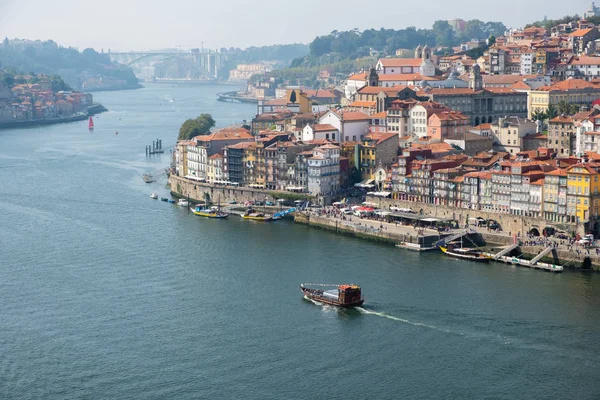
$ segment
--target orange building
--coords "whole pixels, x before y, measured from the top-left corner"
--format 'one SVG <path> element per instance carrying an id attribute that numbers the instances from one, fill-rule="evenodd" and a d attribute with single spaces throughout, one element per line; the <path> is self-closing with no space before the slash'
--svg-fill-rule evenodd
<path id="1" fill-rule="evenodd" d="M 428 136 L 435 139 L 442 140 L 448 137 L 453 137 L 468 132 L 470 125 L 470 118 L 460 112 L 454 111 L 443 111 L 434 113 L 429 118 L 427 128 Z"/>

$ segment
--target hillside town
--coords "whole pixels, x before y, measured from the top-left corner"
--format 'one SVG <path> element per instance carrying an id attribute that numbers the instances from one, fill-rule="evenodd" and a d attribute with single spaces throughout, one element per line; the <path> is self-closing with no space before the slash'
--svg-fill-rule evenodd
<path id="1" fill-rule="evenodd" d="M 256 114 L 250 125 L 231 127 L 178 143 L 174 154 L 175 174 L 200 182 L 307 194 L 326 205 L 353 188 L 380 197 L 494 213 L 536 218 L 559 224 L 582 224 L 589 230 L 598 230 L 600 207 L 600 31 L 598 27 L 582 19 L 547 30 L 539 27 L 511 30 L 493 42 L 475 41 L 456 47 L 453 55 L 435 56 L 435 50 L 425 45 L 417 47 L 412 58 L 381 58 L 370 70 L 357 72 L 348 77 L 343 87 L 315 90 L 292 86 L 274 89 L 275 100 L 259 100 Z M 488 47 L 477 60 L 467 56 L 466 51 L 478 47 Z"/>
<path id="2" fill-rule="evenodd" d="M 78 114 L 83 114 L 87 115 L 88 109 L 94 105 L 92 94 L 66 90 L 53 91 L 51 80 L 46 76 L 26 77 L 17 76 L 15 79 L 26 83 L 16 83 L 12 87 L 0 82 L 0 124 L 20 123 L 21 122 L 49 120 L 72 117 Z"/>

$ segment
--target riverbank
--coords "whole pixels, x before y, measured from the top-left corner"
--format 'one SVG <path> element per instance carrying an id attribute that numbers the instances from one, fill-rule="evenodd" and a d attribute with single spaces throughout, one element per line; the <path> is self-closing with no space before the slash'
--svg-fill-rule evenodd
<path id="1" fill-rule="evenodd" d="M 220 200 L 222 204 L 226 204 L 234 202 L 241 204 L 250 201 L 269 201 L 276 202 L 280 197 L 290 201 L 299 200 L 311 200 L 313 196 L 295 193 L 243 187 L 216 185 L 194 181 L 175 175 L 170 175 L 167 184 L 171 194 L 175 197 L 182 198 L 186 198 L 196 202 L 203 202 L 207 194 L 215 202 Z"/>
<path id="2" fill-rule="evenodd" d="M 390 223 L 354 217 L 343 219 L 332 216 L 318 215 L 314 213 L 295 213 L 294 222 L 312 227 L 367 240 L 395 245 L 401 248 L 416 251 L 437 251 L 435 243 L 439 240 L 455 232 L 441 234 L 432 229 L 415 230 L 412 226 L 398 225 Z M 589 269 L 600 273 L 600 256 L 593 251 L 570 251 L 561 248 L 557 248 L 538 261 L 553 265 L 560 265 L 566 268 L 576 270 Z M 494 254 L 499 252 L 505 247 L 512 244 L 512 239 L 505 235 L 492 234 L 484 232 L 474 232 L 468 235 L 468 241 Z M 531 260 L 544 250 L 545 246 L 519 246 L 509 254 L 521 260 Z"/>
<path id="3" fill-rule="evenodd" d="M 232 102 L 245 103 L 249 103 L 258 104 L 259 99 L 251 97 L 245 96 L 240 95 L 240 92 L 236 92 L 232 91 L 233 92 L 226 92 L 217 94 L 217 100 L 223 102 Z"/>
<path id="4" fill-rule="evenodd" d="M 18 121 L 0 122 L 0 129 L 19 128 L 27 128 L 31 127 L 49 125 L 73 122 L 85 120 L 91 116 L 108 111 L 103 105 L 96 103 L 89 107 L 85 110 L 74 115 L 54 118 L 31 120 Z"/>

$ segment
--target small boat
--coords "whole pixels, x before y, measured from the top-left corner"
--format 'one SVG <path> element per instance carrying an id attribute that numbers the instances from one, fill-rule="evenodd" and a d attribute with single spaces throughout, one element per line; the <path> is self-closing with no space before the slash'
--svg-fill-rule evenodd
<path id="1" fill-rule="evenodd" d="M 177 203 L 178 206 L 187 207 L 189 206 L 189 204 L 188 200 L 181 198 L 180 198 Z"/>
<path id="2" fill-rule="evenodd" d="M 150 196 L 150 198 L 154 199 L 158 199 L 158 195 L 154 193 L 153 192 Z"/>
<path id="3" fill-rule="evenodd" d="M 451 249 L 447 247 L 440 246 L 441 251 L 445 254 L 452 257 L 474 261 L 481 262 L 489 262 L 491 259 L 491 257 L 484 254 L 478 249 L 466 248 L 459 248 Z"/>
<path id="4" fill-rule="evenodd" d="M 161 197 L 160 200 L 164 202 L 168 202 L 168 198 L 164 197 Z"/>
<path id="5" fill-rule="evenodd" d="M 173 204 L 177 203 L 174 201 L 176 200 L 171 199 L 168 199 L 168 203 Z"/>
<path id="6" fill-rule="evenodd" d="M 203 206 L 197 205 L 196 207 L 190 208 L 193 213 L 198 216 L 209 218 L 216 218 L 223 219 L 228 217 L 230 213 L 226 213 L 214 208 L 204 208 Z"/>
<path id="7" fill-rule="evenodd" d="M 304 295 L 309 299 L 322 303 L 340 307 L 350 307 L 361 306 L 365 300 L 362 297 L 360 286 L 351 284 L 334 285 L 314 284 L 301 284 L 300 287 Z M 334 289 L 325 290 L 321 287 L 331 287 Z M 318 288 L 312 288 L 308 286 L 315 286 Z"/>
<path id="8" fill-rule="evenodd" d="M 273 220 L 273 218 L 271 215 L 260 212 L 256 212 L 254 209 L 250 208 L 248 209 L 247 209 L 245 213 L 240 216 L 245 219 L 259 221 L 268 222 Z"/>
<path id="9" fill-rule="evenodd" d="M 88 122 L 88 128 L 91 132 L 94 128 L 94 123 L 92 118 L 90 115 Z"/>
<path id="10" fill-rule="evenodd" d="M 149 183 L 156 182 L 151 174 L 142 174 L 142 177 L 145 183 Z"/>

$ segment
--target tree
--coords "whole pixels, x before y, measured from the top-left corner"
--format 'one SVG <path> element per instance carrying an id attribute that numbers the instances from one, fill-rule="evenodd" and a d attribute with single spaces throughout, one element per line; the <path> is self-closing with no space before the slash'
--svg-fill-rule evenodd
<path id="1" fill-rule="evenodd" d="M 546 112 L 542 110 L 538 109 L 536 109 L 536 110 L 532 112 L 532 120 L 535 121 L 544 121 L 547 117 Z"/>
<path id="2" fill-rule="evenodd" d="M 290 103 L 292 103 L 292 104 L 296 103 L 297 99 L 296 92 L 297 91 L 293 90 L 290 96 Z"/>
<path id="3" fill-rule="evenodd" d="M 555 106 L 551 104 L 552 105 L 549 105 L 547 110 L 545 114 L 547 119 L 552 119 L 556 117 L 557 115 L 557 111 Z"/>
<path id="4" fill-rule="evenodd" d="M 567 114 L 572 115 L 573 115 L 579 112 L 580 111 L 580 107 L 576 104 L 570 104 L 569 113 Z"/>
<path id="5" fill-rule="evenodd" d="M 435 36 L 436 44 L 442 46 L 451 47 L 455 42 L 455 35 L 454 30 L 447 21 L 439 20 L 434 22 L 432 29 Z"/>
<path id="6" fill-rule="evenodd" d="M 215 122 L 211 115 L 204 113 L 194 119 L 189 119 L 184 122 L 180 128 L 178 140 L 189 140 L 194 137 L 200 135 L 205 135 L 211 132 L 209 130 L 215 126 Z"/>

